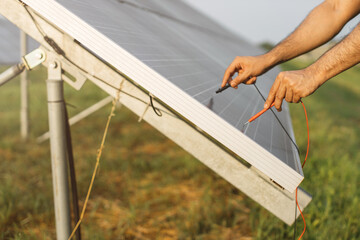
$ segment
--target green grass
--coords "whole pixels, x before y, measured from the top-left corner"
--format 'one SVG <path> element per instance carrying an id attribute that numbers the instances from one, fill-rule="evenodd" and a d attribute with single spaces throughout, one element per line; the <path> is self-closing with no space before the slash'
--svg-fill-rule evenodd
<path id="1" fill-rule="evenodd" d="M 248 198 L 146 123 L 138 123 L 137 118 L 126 107 L 118 109 L 112 121 L 99 170 L 82 227 L 83 239 L 272 239 L 292 239 L 293 227 L 289 227 Z M 304 170 L 306 178 L 301 186 L 313 194 L 313 200 L 305 211 L 308 229 L 303 239 L 360 239 L 359 207 L 360 143 L 360 98 L 359 67 L 348 71 L 327 83 L 313 95 L 305 99 L 310 121 L 311 144 L 309 160 Z M 37 144 L 34 139 L 47 130 L 47 108 L 45 87 L 46 71 L 41 68 L 31 73 L 30 89 L 31 137 L 25 144 L 19 138 L 19 81 L 15 80 L 0 88 L 0 127 L 1 131 L 0 146 L 0 239 L 55 239 L 53 211 L 49 143 Z M 99 146 L 106 120 L 111 108 L 107 106 L 74 126 L 72 132 L 79 193 L 82 206 L 95 162 L 96 151 Z M 71 116 L 107 96 L 89 82 L 78 92 L 66 86 L 65 90 L 66 100 L 77 108 L 68 107 Z M 293 104 L 291 110 L 295 132 L 301 152 L 306 151 L 306 127 L 301 105 Z M 305 65 L 298 61 L 292 61 L 283 65 L 284 69 L 295 69 Z M 302 224 L 299 219 L 298 233 L 302 232 Z"/>

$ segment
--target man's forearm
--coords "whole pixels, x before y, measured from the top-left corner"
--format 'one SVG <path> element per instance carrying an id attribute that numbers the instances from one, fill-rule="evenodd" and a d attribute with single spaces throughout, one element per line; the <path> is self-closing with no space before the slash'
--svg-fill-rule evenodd
<path id="1" fill-rule="evenodd" d="M 241 83 L 252 84 L 256 81 L 257 77 L 261 75 L 279 63 L 286 61 L 309 51 L 323 44 L 328 41 L 336 35 L 348 21 L 360 12 L 360 0 L 326 0 L 314 9 L 306 18 L 295 31 L 273 49 L 265 54 L 257 56 L 240 56 L 236 57 L 226 70 L 224 74 L 221 86 L 223 87 L 228 83 L 235 88 Z M 239 74 L 234 78 L 233 77 L 235 73 Z"/>
<path id="2" fill-rule="evenodd" d="M 354 17 L 360 10 L 360 0 L 327 0 L 315 8 L 305 19 L 294 32 L 281 42 L 273 49 L 265 55 L 270 68 L 280 63 L 291 59 L 309 51 L 325 43 L 331 39 L 340 31 L 347 21 Z"/>
<path id="3" fill-rule="evenodd" d="M 299 102 L 301 98 L 307 97 L 311 94 L 329 79 L 360 62 L 360 23 L 348 36 L 318 59 L 315 63 L 304 69 L 293 71 L 289 71 L 281 72 L 277 77 L 270 91 L 267 99 L 263 108 L 269 107 L 274 101 L 276 109 L 281 110 L 282 102 L 284 98 L 289 102 Z"/>
<path id="4" fill-rule="evenodd" d="M 355 28 L 349 35 L 319 58 L 317 61 L 305 69 L 307 71 L 311 74 L 317 76 L 319 86 L 331 78 L 360 62 L 360 23 Z"/>

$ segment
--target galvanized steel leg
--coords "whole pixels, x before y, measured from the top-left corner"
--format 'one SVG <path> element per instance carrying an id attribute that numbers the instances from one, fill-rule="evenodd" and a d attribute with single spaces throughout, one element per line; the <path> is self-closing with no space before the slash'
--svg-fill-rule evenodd
<path id="1" fill-rule="evenodd" d="M 21 136 L 22 139 L 25 140 L 28 138 L 29 132 L 29 115 L 28 98 L 29 100 L 28 93 L 28 86 L 27 71 L 24 71 L 21 75 L 20 87 L 21 91 L 21 110 L 20 110 Z M 20 32 L 20 38 L 21 54 L 20 52 L 21 57 L 25 56 L 26 55 L 28 50 L 27 47 L 27 36 L 25 32 L 21 31 Z"/>
<path id="2" fill-rule="evenodd" d="M 70 236 L 71 230 L 69 196 L 68 171 L 67 161 L 66 142 L 65 110 L 63 92 L 63 81 L 61 75 L 61 67 L 59 62 L 55 61 L 49 65 L 48 70 L 47 90 L 48 96 L 49 131 L 50 129 L 51 160 L 54 200 L 55 216 L 57 239 L 60 240 L 66 240 Z"/>

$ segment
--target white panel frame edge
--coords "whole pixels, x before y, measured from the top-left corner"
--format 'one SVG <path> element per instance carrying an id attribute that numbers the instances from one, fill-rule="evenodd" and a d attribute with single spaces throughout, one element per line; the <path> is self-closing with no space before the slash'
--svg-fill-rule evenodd
<path id="1" fill-rule="evenodd" d="M 299 161 L 298 164 L 299 173 L 293 169 L 221 118 L 166 79 L 99 32 L 58 3 L 52 0 L 24 0 L 23 2 L 27 4 L 47 20 L 75 39 L 120 71 L 143 87 L 180 114 L 242 158 L 289 191 L 293 192 L 303 179 L 303 174 Z M 181 98 L 181 102 L 177 100 Z"/>
<path id="2" fill-rule="evenodd" d="M 241 163 L 217 145 L 183 121 L 179 119 L 165 114 L 160 118 L 150 111 L 145 114 L 144 119 L 153 126 L 218 174 L 290 226 L 294 221 L 295 194 L 281 189 L 268 180 L 268 178 L 254 168 L 247 168 Z M 65 51 L 68 58 L 69 58 L 88 72 L 96 72 L 96 76 L 102 79 L 106 79 L 108 83 L 114 86 L 119 86 L 123 78 L 115 71 L 77 44 L 68 36 L 43 19 L 35 15 L 36 20 L 45 32 L 54 39 L 61 48 Z M 44 46 L 48 46 L 19 1 L 15 0 L 0 0 L 0 13 L 25 32 Z M 143 112 L 146 106 L 142 103 L 138 101 L 121 94 L 120 101 L 131 110 L 135 113 L 140 116 Z M 127 81 L 126 80 L 122 90 L 147 101 L 149 96 L 143 92 Z M 301 209 L 305 208 L 311 200 L 311 196 L 299 187 L 298 198 Z M 113 96 L 117 93 L 115 90 L 104 83 L 92 78 L 91 80 L 106 92 Z M 199 148 L 206 148 L 211 151 L 198 151 Z M 188 138 L 189 134 L 193 137 Z"/>

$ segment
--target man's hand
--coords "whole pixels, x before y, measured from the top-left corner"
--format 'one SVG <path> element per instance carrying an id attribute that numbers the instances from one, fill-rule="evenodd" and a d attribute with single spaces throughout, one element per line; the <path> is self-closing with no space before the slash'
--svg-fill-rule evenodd
<path id="1" fill-rule="evenodd" d="M 241 83 L 249 84 L 253 84 L 256 80 L 257 76 L 258 76 L 266 72 L 271 66 L 269 58 L 265 55 L 261 55 L 259 56 L 248 56 L 236 57 L 226 70 L 224 75 L 221 87 L 224 87 L 228 83 L 235 88 Z M 232 78 L 236 72 L 239 75 L 232 79 Z"/>
<path id="2" fill-rule="evenodd" d="M 268 108 L 275 101 L 275 106 L 278 111 L 282 111 L 282 102 L 285 97 L 286 102 L 293 103 L 298 103 L 302 98 L 312 94 L 321 84 L 320 77 L 318 80 L 317 76 L 306 69 L 301 70 L 280 72 L 276 78 L 274 83 L 270 91 L 267 99 L 265 103 L 264 108 Z"/>
<path id="3" fill-rule="evenodd" d="M 278 111 L 281 111 L 282 100 L 284 99 L 289 102 L 299 102 L 301 98 L 305 97 L 313 93 L 318 88 L 328 80 L 340 73 L 353 66 L 360 63 L 360 24 L 358 24 L 352 32 L 348 36 L 324 54 L 315 62 L 303 70 L 282 72 L 277 76 L 268 96 L 264 107 L 266 108 L 275 102 L 275 106 Z"/>

